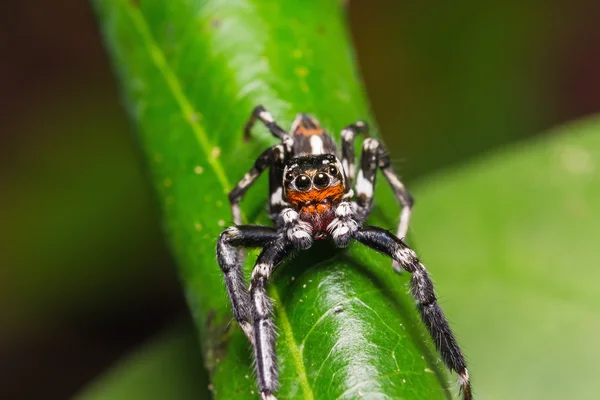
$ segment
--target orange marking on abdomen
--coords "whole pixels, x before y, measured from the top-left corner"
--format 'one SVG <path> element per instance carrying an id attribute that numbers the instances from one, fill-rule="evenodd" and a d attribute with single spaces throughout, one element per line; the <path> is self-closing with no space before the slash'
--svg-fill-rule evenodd
<path id="1" fill-rule="evenodd" d="M 324 135 L 325 131 L 321 128 L 314 129 L 310 129 L 300 126 L 294 131 L 294 134 L 301 135 L 309 137 L 309 136 L 318 135 Z"/>

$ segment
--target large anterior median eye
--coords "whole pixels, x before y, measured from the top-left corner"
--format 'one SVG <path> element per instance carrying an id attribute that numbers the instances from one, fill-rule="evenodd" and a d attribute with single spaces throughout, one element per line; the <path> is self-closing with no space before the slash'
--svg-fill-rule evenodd
<path id="1" fill-rule="evenodd" d="M 313 181 L 314 185 L 318 188 L 324 188 L 328 186 L 330 181 L 330 177 L 327 174 L 323 173 L 318 173 L 313 179 Z"/>
<path id="2" fill-rule="evenodd" d="M 307 190 L 310 187 L 311 183 L 310 178 L 306 175 L 303 174 L 296 177 L 295 181 L 295 185 L 298 190 L 303 191 Z"/>

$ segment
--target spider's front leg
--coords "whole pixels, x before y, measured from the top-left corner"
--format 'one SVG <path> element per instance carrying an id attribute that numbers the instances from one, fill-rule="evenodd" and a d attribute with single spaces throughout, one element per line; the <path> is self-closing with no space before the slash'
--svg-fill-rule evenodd
<path id="1" fill-rule="evenodd" d="M 252 308 L 249 291 L 247 292 L 243 269 L 243 259 L 238 248 L 250 248 L 263 247 L 269 243 L 278 239 L 281 235 L 274 229 L 269 227 L 253 226 L 237 226 L 225 229 L 221 234 L 218 240 L 217 247 L 217 259 L 223 273 L 234 316 L 252 344 L 254 341 L 254 336 L 251 322 Z"/>
<path id="2" fill-rule="evenodd" d="M 271 275 L 277 265 L 294 250 L 295 246 L 282 234 L 279 239 L 268 244 L 259 255 L 252 273 L 250 292 L 251 298 L 254 333 L 254 345 L 258 385 L 263 399 L 275 400 L 273 393 L 278 389 L 278 373 L 275 344 L 276 338 L 275 327 L 271 316 L 272 312 L 272 302 L 266 292 L 266 286 Z"/>
<path id="3" fill-rule="evenodd" d="M 412 274 L 410 292 L 416 303 L 423 322 L 427 328 L 432 339 L 446 366 L 458 374 L 464 400 L 472 400 L 472 394 L 469 376 L 464 357 L 450 328 L 436 297 L 433 284 L 424 265 L 420 261 L 414 251 L 407 246 L 403 241 L 386 230 L 376 227 L 362 227 L 355 232 L 354 238 L 369 247 L 391 257 L 404 269 Z"/>

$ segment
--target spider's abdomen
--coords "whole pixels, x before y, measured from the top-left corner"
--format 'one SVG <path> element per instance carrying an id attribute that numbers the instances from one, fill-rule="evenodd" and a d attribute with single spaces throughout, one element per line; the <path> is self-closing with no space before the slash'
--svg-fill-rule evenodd
<path id="1" fill-rule="evenodd" d="M 294 139 L 294 153 L 298 156 L 305 155 L 336 154 L 336 147 L 334 141 L 329 137 L 325 131 L 314 118 L 307 114 L 302 113 L 297 115 L 291 129 Z"/>

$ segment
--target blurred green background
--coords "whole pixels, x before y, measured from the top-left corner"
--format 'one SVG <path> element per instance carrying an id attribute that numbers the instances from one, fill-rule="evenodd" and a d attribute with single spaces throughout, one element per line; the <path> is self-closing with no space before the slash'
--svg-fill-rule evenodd
<path id="1" fill-rule="evenodd" d="M 160 224 L 132 132 L 120 103 L 118 90 L 89 5 L 80 1 L 47 2 L 29 0 L 4 4 L 0 19 L 3 30 L 0 76 L 2 91 L 0 143 L 0 260 L 0 399 L 62 399 L 70 397 L 117 361 L 174 323 L 186 319 L 186 310 L 174 267 L 162 239 Z M 451 165 L 461 163 L 525 139 L 565 121 L 600 111 L 600 33 L 595 16 L 600 15 L 600 5 L 582 1 L 510 1 L 491 5 L 465 0 L 449 5 L 388 0 L 354 1 L 348 2 L 349 18 L 359 63 L 377 120 L 398 170 L 409 184 Z M 460 332 L 483 321 L 459 317 Z M 461 285 L 460 278 L 448 284 Z"/>

